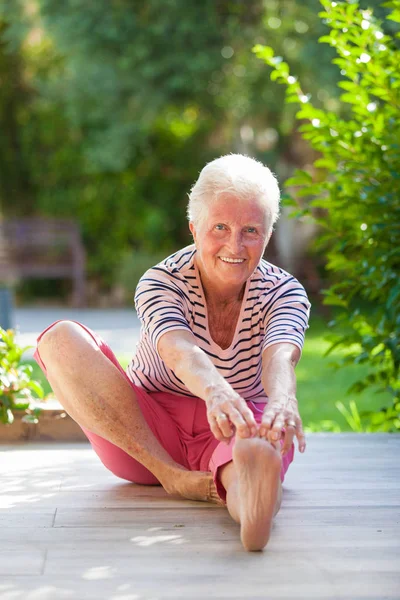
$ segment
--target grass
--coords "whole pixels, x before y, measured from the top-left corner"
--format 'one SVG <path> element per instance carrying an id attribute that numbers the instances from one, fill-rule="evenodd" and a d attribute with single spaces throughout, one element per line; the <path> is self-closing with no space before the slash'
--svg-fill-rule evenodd
<path id="1" fill-rule="evenodd" d="M 350 400 L 354 400 L 360 410 L 378 410 L 382 407 L 390 404 L 391 400 L 389 394 L 377 394 L 371 389 L 365 391 L 361 394 L 353 394 L 349 395 L 346 393 L 351 384 L 368 373 L 368 366 L 364 365 L 347 366 L 336 371 L 331 365 L 336 359 L 340 358 L 341 353 L 337 350 L 327 357 L 323 356 L 330 344 L 323 339 L 327 329 L 323 320 L 318 317 L 313 317 L 310 322 L 310 328 L 307 333 L 301 360 L 296 369 L 297 383 L 297 391 L 300 413 L 305 429 L 317 430 L 314 424 L 326 420 L 336 421 L 341 431 L 352 431 L 345 418 L 335 406 L 335 402 L 342 401 L 347 408 Z M 51 389 L 41 370 L 35 361 L 25 361 L 32 365 L 34 378 L 41 382 L 47 395 Z M 118 360 L 125 369 L 131 357 L 127 355 L 119 355 Z"/>
<path id="2" fill-rule="evenodd" d="M 326 326 L 322 319 L 316 317 L 310 321 L 310 328 L 307 332 L 302 357 L 296 369 L 297 383 L 297 394 L 301 418 L 305 427 L 311 423 L 326 420 L 334 420 L 339 426 L 341 431 L 352 431 L 345 418 L 335 406 L 336 401 L 341 401 L 347 408 L 351 400 L 355 401 L 360 412 L 364 410 L 377 410 L 392 403 L 389 393 L 377 393 L 372 389 L 368 389 L 359 394 L 346 394 L 349 387 L 356 381 L 368 374 L 369 370 L 368 365 L 354 365 L 341 368 L 337 370 L 333 368 L 332 364 L 343 355 L 343 351 L 334 351 L 328 356 L 324 358 L 324 354 L 329 347 L 329 343 L 323 339 L 326 332 Z"/>

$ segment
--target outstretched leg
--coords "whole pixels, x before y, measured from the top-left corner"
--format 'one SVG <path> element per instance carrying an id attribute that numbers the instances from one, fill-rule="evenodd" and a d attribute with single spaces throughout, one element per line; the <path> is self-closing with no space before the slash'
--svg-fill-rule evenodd
<path id="1" fill-rule="evenodd" d="M 282 487 L 280 479 L 281 465 L 281 458 L 278 448 L 278 444 L 275 448 L 270 442 L 260 438 L 241 438 L 237 436 L 233 450 L 233 460 L 221 469 L 221 481 L 227 491 L 227 508 L 232 517 L 241 527 L 241 540 L 244 547 L 247 551 L 262 550 L 269 541 L 273 518 L 279 510 L 282 497 Z"/>
<path id="2" fill-rule="evenodd" d="M 206 472 L 192 472 L 175 462 L 156 438 L 147 423 L 141 411 L 134 389 L 126 378 L 111 361 L 104 355 L 91 336 L 83 327 L 76 323 L 68 321 L 61 321 L 50 328 L 40 339 L 38 346 L 40 357 L 46 369 L 46 376 L 57 398 L 70 416 L 81 426 L 109 441 L 126 452 L 153 473 L 168 493 L 177 494 L 190 499 L 220 502 L 211 474 Z"/>

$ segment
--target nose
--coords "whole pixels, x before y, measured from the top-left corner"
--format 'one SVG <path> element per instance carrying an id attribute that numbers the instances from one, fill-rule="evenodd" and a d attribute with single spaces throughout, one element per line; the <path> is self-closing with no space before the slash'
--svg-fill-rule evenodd
<path id="1" fill-rule="evenodd" d="M 232 232 L 230 236 L 229 243 L 228 245 L 231 252 L 233 256 L 238 256 L 241 254 L 243 247 L 243 241 L 242 234 L 241 230 L 236 232 Z"/>

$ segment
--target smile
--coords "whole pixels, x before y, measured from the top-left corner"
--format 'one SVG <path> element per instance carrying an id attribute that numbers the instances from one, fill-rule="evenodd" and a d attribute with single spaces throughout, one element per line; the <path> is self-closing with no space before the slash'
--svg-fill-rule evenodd
<path id="1" fill-rule="evenodd" d="M 246 260 L 244 259 L 234 259 L 223 257 L 218 257 L 224 262 L 225 262 L 233 264 L 239 264 L 244 262 Z"/>

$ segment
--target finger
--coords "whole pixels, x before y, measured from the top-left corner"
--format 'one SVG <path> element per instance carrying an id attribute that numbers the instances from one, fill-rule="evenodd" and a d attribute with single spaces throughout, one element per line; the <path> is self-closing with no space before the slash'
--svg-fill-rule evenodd
<path id="1" fill-rule="evenodd" d="M 258 426 L 257 422 L 253 413 L 247 405 L 246 406 L 242 411 L 242 414 L 244 417 L 248 426 L 250 435 L 253 436 L 257 435 L 258 427 Z"/>
<path id="2" fill-rule="evenodd" d="M 284 455 L 291 449 L 293 441 L 293 438 L 296 432 L 295 427 L 292 425 L 285 424 L 285 431 L 283 440 L 284 442 L 281 449 L 281 453 L 282 457 Z"/>
<path id="3" fill-rule="evenodd" d="M 217 428 L 218 428 L 222 435 L 224 439 L 230 438 L 233 434 L 233 430 L 231 425 L 230 420 L 227 415 L 222 413 L 222 414 L 216 416 L 215 419 Z"/>
<path id="4" fill-rule="evenodd" d="M 301 419 L 298 419 L 298 424 L 296 430 L 296 435 L 298 440 L 299 450 L 302 453 L 304 453 L 306 448 L 306 441 Z"/>
<path id="5" fill-rule="evenodd" d="M 275 420 L 270 430 L 268 435 L 268 439 L 271 441 L 277 441 L 281 439 L 282 435 L 282 430 L 285 425 L 284 417 L 278 416 Z"/>
<path id="6" fill-rule="evenodd" d="M 277 416 L 282 411 L 276 407 L 271 406 L 265 409 L 262 417 L 261 424 L 259 432 L 260 437 L 267 437 L 268 433 L 272 426 L 272 424 Z"/>
<path id="7" fill-rule="evenodd" d="M 232 407 L 230 408 L 229 415 L 231 421 L 235 427 L 239 437 L 249 437 L 257 434 L 257 424 L 255 420 L 254 416 L 251 410 L 246 406 L 245 407 L 239 406 L 238 408 Z"/>
<path id="8" fill-rule="evenodd" d="M 260 430 L 260 437 L 263 437 L 271 442 L 279 440 L 281 436 L 281 430 L 284 425 L 285 421 L 284 414 L 280 412 L 271 418 L 270 414 L 262 417 L 262 426 Z"/>
<path id="9" fill-rule="evenodd" d="M 216 439 L 221 442 L 226 441 L 227 439 L 222 432 L 216 419 L 216 417 L 209 415 L 208 418 L 210 429 Z"/>

